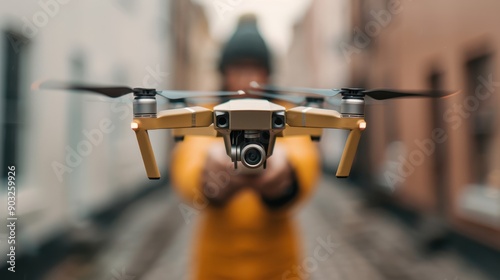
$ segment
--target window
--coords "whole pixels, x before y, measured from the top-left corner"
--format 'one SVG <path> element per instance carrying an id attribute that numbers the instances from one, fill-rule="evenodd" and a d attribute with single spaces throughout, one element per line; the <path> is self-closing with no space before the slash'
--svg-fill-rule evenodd
<path id="1" fill-rule="evenodd" d="M 19 165 L 18 159 L 20 119 L 20 82 L 22 57 L 25 52 L 25 44 L 20 42 L 26 42 L 24 38 L 12 32 L 3 32 L 1 42 L 3 45 L 3 69 L 0 73 L 3 73 L 3 82 L 1 86 L 0 98 L 2 99 L 0 103 L 3 107 L 1 111 L 1 134 L 2 138 L 1 141 L 2 169 L 7 166 L 12 165 Z M 2 179 L 6 179 L 7 174 L 6 169 L 2 172 Z"/>
<path id="2" fill-rule="evenodd" d="M 437 205 L 439 213 L 445 213 L 447 208 L 446 191 L 448 188 L 446 177 L 447 169 L 447 158 L 448 156 L 446 143 L 436 143 L 435 151 L 432 156 L 432 160 L 434 161 L 434 171 L 435 193 L 437 200 Z M 438 98 L 430 99 L 431 105 L 431 116 L 432 114 L 431 126 L 432 130 L 437 129 L 443 129 L 448 135 L 447 127 L 444 122 L 444 100 Z M 434 91 L 443 90 L 444 88 L 444 73 L 436 69 L 432 69 L 427 78 L 427 84 L 430 89 Z"/>
<path id="3" fill-rule="evenodd" d="M 491 55 L 483 55 L 468 61 L 465 66 L 466 70 L 466 86 L 469 102 L 468 106 L 475 109 L 470 111 L 470 116 L 469 116 L 472 147 L 472 162 L 471 166 L 475 167 L 473 171 L 473 178 L 475 183 L 484 184 L 486 182 L 488 171 L 488 155 L 490 150 L 491 142 L 493 135 L 493 125 L 494 109 L 492 100 L 493 96 L 489 96 L 487 100 L 482 100 L 476 96 L 476 89 L 483 86 L 481 81 L 487 80 L 492 73 Z M 477 106 L 472 103 L 476 102 Z"/>

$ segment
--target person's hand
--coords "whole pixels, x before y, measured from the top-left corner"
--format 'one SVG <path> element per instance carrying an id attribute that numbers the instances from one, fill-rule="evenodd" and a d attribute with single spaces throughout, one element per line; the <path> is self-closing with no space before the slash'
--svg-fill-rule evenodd
<path id="1" fill-rule="evenodd" d="M 251 187 L 253 188 L 265 198 L 270 200 L 282 197 L 284 194 L 293 183 L 293 170 L 287 158 L 286 150 L 279 145 L 277 143 L 274 148 L 273 155 L 267 159 L 266 169 L 261 173 L 253 178 Z"/>
<path id="2" fill-rule="evenodd" d="M 231 197 L 246 185 L 248 185 L 248 176 L 238 174 L 238 171 L 234 169 L 234 164 L 226 153 L 225 147 L 220 143 L 215 143 L 209 148 L 204 171 L 202 175 L 202 190 L 206 197 L 213 202 L 220 203 L 224 203 Z"/>
<path id="3" fill-rule="evenodd" d="M 245 187 L 249 187 L 253 189 L 264 198 L 270 200 L 282 197 L 293 183 L 293 170 L 288 161 L 286 150 L 277 144 L 274 148 L 273 155 L 267 159 L 266 169 L 256 174 L 249 174 L 242 171 L 243 166 L 239 162 L 238 170 L 234 170 L 234 165 L 230 158 L 226 154 L 225 147 L 219 143 L 214 143 L 209 149 L 205 169 L 202 175 L 202 189 L 206 197 L 213 202 L 218 203 L 223 203 L 229 200 L 232 196 Z"/>

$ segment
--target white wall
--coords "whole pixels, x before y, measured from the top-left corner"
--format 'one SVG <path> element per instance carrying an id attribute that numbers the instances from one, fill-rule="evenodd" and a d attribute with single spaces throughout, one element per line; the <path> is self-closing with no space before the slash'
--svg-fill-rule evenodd
<path id="1" fill-rule="evenodd" d="M 22 69 L 22 123 L 17 180 L 18 217 L 24 231 L 18 233 L 18 238 L 25 240 L 25 248 L 32 243 L 33 249 L 44 240 L 56 232 L 82 220 L 90 214 L 117 199 L 128 196 L 150 182 L 145 173 L 135 136 L 131 130 L 132 108 L 126 103 L 110 103 L 108 99 L 89 94 L 80 95 L 53 91 L 31 91 L 30 84 L 45 77 L 60 80 L 81 80 L 106 85 L 124 84 L 136 87 L 148 87 L 169 88 L 169 76 L 150 74 L 157 69 L 164 74 L 169 72 L 169 3 L 161 0 L 145 1 L 111 0 L 107 1 L 91 0 L 82 1 L 70 0 L 42 0 L 38 1 L 0 1 L 0 29 L 11 29 L 29 38 L 27 57 Z M 74 149 L 87 140 L 82 131 L 99 129 L 99 123 L 109 121 L 114 129 L 109 133 L 103 133 L 103 137 L 71 172 L 63 174 L 60 181 L 52 165 L 55 161 L 66 165 L 67 147 Z M 169 145 L 168 131 L 156 131 L 151 133 L 157 160 L 162 170 L 166 168 Z M 85 68 L 83 76 L 75 77 L 71 61 L 81 56 Z M 4 89 L 5 58 L 0 56 L 0 90 Z M 1 219 L 5 220 L 6 203 L 5 192 L 0 192 L 2 198 Z"/>

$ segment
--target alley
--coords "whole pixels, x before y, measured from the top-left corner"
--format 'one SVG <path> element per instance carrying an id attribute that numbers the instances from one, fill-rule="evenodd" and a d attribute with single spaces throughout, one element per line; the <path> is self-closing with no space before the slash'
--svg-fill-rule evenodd
<path id="1" fill-rule="evenodd" d="M 424 252 L 418 245 L 410 228 L 385 210 L 366 206 L 356 188 L 345 181 L 326 175 L 322 179 L 312 201 L 300 210 L 297 217 L 305 246 L 305 253 L 300 268 L 290 268 L 290 272 L 284 272 L 283 279 L 291 279 L 298 274 L 307 279 L 335 279 L 344 280 L 355 279 L 386 280 L 399 279 L 418 280 L 422 279 L 431 280 L 494 280 L 468 262 L 452 249 L 429 253 Z M 75 265 L 61 264 L 71 267 L 67 269 L 55 268 L 60 273 L 47 275 L 44 279 L 90 279 L 97 280 L 150 279 L 186 279 L 189 269 L 189 260 L 195 221 L 186 223 L 179 210 L 181 203 L 175 194 L 167 189 L 160 189 L 127 208 L 113 227 L 111 242 L 88 263 Z M 333 243 L 320 258 L 314 253 L 317 246 L 324 246 L 325 242 Z"/>

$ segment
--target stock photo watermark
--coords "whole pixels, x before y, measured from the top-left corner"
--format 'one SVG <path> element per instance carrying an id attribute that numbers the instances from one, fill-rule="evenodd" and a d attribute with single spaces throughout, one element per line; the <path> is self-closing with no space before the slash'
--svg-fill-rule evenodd
<path id="1" fill-rule="evenodd" d="M 234 169 L 233 163 L 227 164 L 226 170 L 215 172 L 212 171 L 207 174 L 212 180 L 212 181 L 206 183 L 204 189 L 203 187 L 203 192 L 196 190 L 194 190 L 192 206 L 188 205 L 184 203 L 180 203 L 178 207 L 180 212 L 181 213 L 186 224 L 189 224 L 191 221 L 193 216 L 198 216 L 202 210 L 209 206 L 209 199 L 207 198 L 212 198 L 218 195 L 220 191 L 226 188 L 230 183 L 232 175 L 236 175 L 240 172 L 238 169 Z"/>
<path id="2" fill-rule="evenodd" d="M 233 12 L 239 6 L 247 0 L 213 0 L 212 4 L 216 12 L 219 19 L 225 19 L 226 14 L 229 12 Z"/>
<path id="3" fill-rule="evenodd" d="M 75 145 L 67 145 L 65 148 L 66 154 L 63 162 L 57 161 L 52 161 L 51 166 L 59 182 L 63 182 L 65 174 L 70 174 L 83 163 L 84 159 L 88 157 L 94 150 L 96 148 L 104 142 L 106 135 L 111 134 L 116 128 L 116 126 L 110 118 L 103 118 L 98 124 L 97 128 L 89 129 L 91 130 L 83 129 L 81 132 L 82 136 L 82 140 Z M 142 78 L 143 87 L 155 88 L 170 75 L 168 74 L 170 73 L 162 71 L 160 65 L 158 64 L 154 67 L 149 66 L 145 67 L 146 75 Z M 122 102 L 111 102 L 110 109 L 113 114 L 119 114 L 118 119 L 121 121 L 132 117 L 133 107 L 131 101 L 127 99 Z M 104 101 L 107 99 L 100 99 L 99 100 Z"/>
<path id="4" fill-rule="evenodd" d="M 17 225 L 16 204 L 16 166 L 8 166 L 7 169 L 7 192 L 7 216 L 6 220 L 7 232 L 6 242 L 8 247 L 7 252 L 7 260 L 8 268 L 7 268 L 9 272 L 15 272 L 16 262 L 16 241 Z"/>
<path id="5" fill-rule="evenodd" d="M 392 192 L 397 185 L 405 182 L 406 178 L 413 174 L 417 167 L 421 166 L 425 161 L 425 159 L 433 155 L 437 145 L 445 142 L 450 138 L 444 128 L 435 128 L 432 132 L 430 137 L 423 139 L 419 139 L 413 140 L 416 148 L 412 150 L 405 156 L 399 155 L 397 160 L 388 163 L 396 168 L 384 172 L 384 179 Z M 455 103 L 443 113 L 443 119 L 447 125 L 448 123 L 452 130 L 456 130 L 462 126 L 466 120 L 472 116 L 473 112 L 477 111 L 480 107 L 480 103 L 486 101 L 496 92 L 496 88 L 500 87 L 500 82 L 493 81 L 493 75 L 491 74 L 486 78 L 480 75 L 478 78 L 479 83 L 472 94 L 465 97 L 461 103 Z"/>
<path id="6" fill-rule="evenodd" d="M 114 131 L 116 127 L 115 126 L 110 119 L 106 118 L 100 121 L 98 127 L 90 130 L 83 129 L 81 133 L 85 137 L 81 141 L 77 143 L 75 147 L 68 145 L 65 147 L 66 153 L 65 162 L 61 163 L 57 161 L 53 161 L 51 165 L 55 174 L 60 182 L 64 181 L 63 180 L 63 175 L 66 173 L 72 173 L 74 169 L 81 165 L 83 159 L 87 157 L 91 154 L 95 147 L 99 146 L 104 140 L 104 135 L 108 134 Z"/>
<path id="7" fill-rule="evenodd" d="M 385 9 L 379 10 L 372 10 L 369 12 L 370 18 L 361 29 L 359 26 L 354 28 L 352 36 L 352 42 L 343 41 L 339 43 L 339 48 L 347 62 L 350 63 L 352 55 L 361 53 L 363 49 L 367 48 L 371 44 L 373 39 L 379 35 L 384 28 L 388 27 L 395 17 L 403 11 L 403 1 L 410 2 L 414 0 L 391 0 L 387 2 Z"/>
<path id="8" fill-rule="evenodd" d="M 311 274 L 319 268 L 319 264 L 325 261 L 331 257 L 335 253 L 335 249 L 341 246 L 336 242 L 334 242 L 332 236 L 329 234 L 324 237 L 316 237 L 316 245 L 313 250 L 313 254 L 302 259 L 302 260 L 299 264 L 292 267 L 288 270 L 283 273 L 282 278 L 283 280 L 308 279 L 310 278 Z"/>
<path id="9" fill-rule="evenodd" d="M 169 76 L 169 73 L 167 72 L 162 71 L 160 66 L 161 65 L 157 64 L 154 68 L 150 66 L 146 66 L 145 70 L 148 74 L 143 77 L 142 84 L 143 86 L 149 88 L 157 88 L 160 84 L 162 82 Z"/>
<path id="10" fill-rule="evenodd" d="M 111 273 L 113 277 L 108 280 L 133 280 L 137 278 L 135 276 L 128 273 L 127 272 L 125 267 L 121 267 L 123 268 L 121 270 L 115 269 L 112 270 Z"/>
<path id="11" fill-rule="evenodd" d="M 36 3 L 38 3 L 39 9 L 35 12 L 29 17 L 21 17 L 22 25 L 21 32 L 22 38 L 15 36 L 8 35 L 8 38 L 12 46 L 16 53 L 19 52 L 21 46 L 27 43 L 27 40 L 32 39 L 39 34 L 41 29 L 48 25 L 49 21 L 57 16 L 60 12 L 62 7 L 73 0 L 40 0 Z"/>

